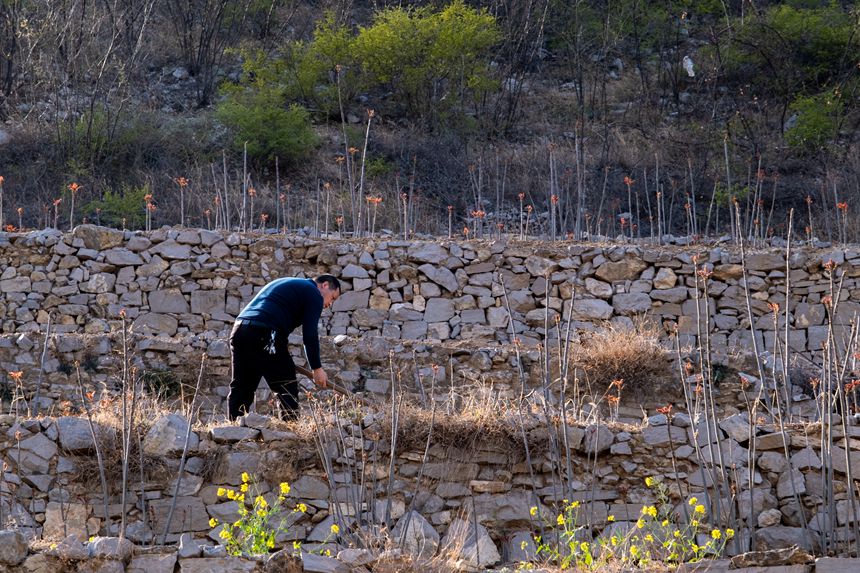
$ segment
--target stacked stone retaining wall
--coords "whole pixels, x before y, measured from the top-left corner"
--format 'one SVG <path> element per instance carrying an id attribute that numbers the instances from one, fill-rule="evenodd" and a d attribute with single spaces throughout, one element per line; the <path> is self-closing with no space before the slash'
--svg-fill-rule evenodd
<path id="1" fill-rule="evenodd" d="M 395 239 L 332 240 L 166 228 L 151 232 L 125 232 L 83 224 L 68 234 L 53 230 L 0 235 L 0 371 L 23 371 L 31 394 L 36 380 L 43 379 L 42 405 L 48 407 L 75 394 L 70 378 L 77 360 L 85 379 L 107 384 L 117 365 L 123 312 L 133 337 L 128 349 L 138 367 L 159 370 L 194 366 L 191 358 L 207 352 L 214 384 L 223 396 L 229 365 L 228 332 L 238 312 L 267 281 L 282 276 L 335 274 L 343 281 L 344 293 L 322 320 L 323 335 L 337 338 L 338 345 L 324 343 L 324 360 L 347 380 L 384 393 L 389 349 L 407 355 L 416 350 L 427 357 L 422 366 L 449 364 L 473 380 L 488 374 L 511 377 L 510 338 L 517 338 L 530 361 L 529 349 L 558 334 L 554 318 L 573 319 L 573 341 L 609 322 L 625 326 L 644 315 L 668 338 L 677 332 L 684 344 L 692 343 L 707 320 L 712 348 L 719 356 L 752 349 L 740 252 L 730 247 L 654 247 L 506 241 L 407 241 Z M 835 340 L 841 340 L 860 309 L 860 247 L 819 250 L 794 249 L 787 269 L 783 250 L 748 251 L 746 262 L 750 300 L 759 352 L 772 351 L 775 334 L 774 308 L 785 309 L 786 279 L 790 280 L 788 317 L 792 352 L 814 361 L 828 333 L 825 297 L 838 287 Z M 707 301 L 697 269 L 709 272 Z M 49 321 L 52 335 L 42 360 Z M 471 352 L 451 350 L 456 345 Z"/>

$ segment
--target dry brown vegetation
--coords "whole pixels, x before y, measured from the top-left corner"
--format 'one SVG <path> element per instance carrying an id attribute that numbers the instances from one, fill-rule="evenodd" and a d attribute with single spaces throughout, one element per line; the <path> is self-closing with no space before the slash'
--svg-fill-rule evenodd
<path id="1" fill-rule="evenodd" d="M 660 342 L 657 327 L 641 321 L 631 328 L 607 323 L 600 329 L 584 337 L 583 344 L 580 350 L 574 352 L 573 359 L 575 366 L 584 372 L 586 383 L 590 388 L 593 395 L 601 395 L 615 380 L 623 380 L 623 393 L 632 394 L 635 399 L 648 395 L 662 395 L 668 398 L 676 397 L 678 393 L 670 369 L 670 357 Z"/>

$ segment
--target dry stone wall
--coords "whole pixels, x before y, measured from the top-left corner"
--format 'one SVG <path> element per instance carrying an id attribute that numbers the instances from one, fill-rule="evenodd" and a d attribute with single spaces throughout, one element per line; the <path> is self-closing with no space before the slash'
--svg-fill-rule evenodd
<path id="1" fill-rule="evenodd" d="M 422 447 L 399 450 L 390 476 L 385 415 L 370 413 L 319 431 L 322 447 L 303 456 L 309 441 L 269 417 L 251 413 L 235 425 L 215 425 L 191 430 L 184 472 L 176 483 L 190 422 L 176 413 L 155 418 L 140 441 L 145 455 L 165 466 L 159 477 L 132 478 L 124 507 L 118 479 L 110 481 L 107 514 L 94 468 L 95 433 L 107 458 L 119 428 L 97 421 L 91 434 L 87 419 L 76 417 L 29 419 L 0 415 L 0 460 L 7 465 L 0 481 L 0 506 L 5 524 L 14 530 L 0 550 L 0 570 L 52 573 L 59 571 L 146 571 L 152 551 L 142 547 L 162 544 L 162 534 L 173 548 L 161 548 L 164 571 L 261 570 L 264 563 L 229 564 L 208 559 L 225 559 L 219 525 L 238 519 L 238 504 L 224 495 L 224 490 L 238 490 L 247 471 L 271 504 L 275 502 L 281 480 L 290 480 L 290 507 L 306 504 L 306 511 L 292 515 L 272 550 L 301 543 L 305 553 L 327 551 L 349 562 L 350 531 L 376 530 L 385 522 L 397 550 L 431 559 L 448 548 L 464 570 L 473 571 L 535 559 L 534 536 L 552 528 L 562 505 L 577 501 L 581 540 L 636 531 L 644 507 L 658 502 L 657 489 L 646 484 L 646 477 L 665 484 L 674 521 L 702 520 L 699 544 L 705 544 L 712 527 L 734 526 L 739 544 L 728 544 L 728 554 L 799 547 L 818 555 L 828 534 L 848 535 L 855 517 L 846 488 L 847 459 L 857 476 L 857 455 L 846 457 L 842 446 L 860 437 L 857 427 L 835 428 L 833 449 L 822 455 L 816 429 L 798 428 L 784 434 L 771 424 L 759 424 L 751 430 L 742 415 L 724 419 L 706 433 L 685 415 L 653 416 L 644 427 L 626 429 L 604 425 L 567 426 L 564 432 L 529 417 L 522 428 L 532 446 L 529 458 L 519 446 L 475 439 L 468 447 L 434 443 L 425 454 Z M 379 553 L 363 552 L 365 570 L 327 559 L 325 570 L 305 566 L 305 571 L 391 571 L 376 567 Z M 720 462 L 732 466 L 732 494 L 720 499 L 711 480 Z M 553 433 L 563 451 L 559 455 L 540 447 Z M 27 541 L 42 540 L 43 553 L 28 554 Z M 116 537 L 124 515 L 127 538 L 120 546 Z M 824 455 L 832 455 L 832 473 L 822 470 Z M 704 513 L 690 515 L 692 498 Z M 792 573 L 808 573 L 811 567 L 798 564 Z M 757 436 L 751 455 L 749 435 Z M 168 516 L 175 501 L 175 512 L 168 526 Z M 723 511 L 726 522 L 713 517 Z M 114 560 L 107 569 L 102 559 Z"/>
<path id="2" fill-rule="evenodd" d="M 45 353 L 43 399 L 48 403 L 64 395 L 62 387 L 77 359 L 85 376 L 103 382 L 116 363 L 122 310 L 134 335 L 132 352 L 139 366 L 156 369 L 188 366 L 189 357 L 206 351 L 214 368 L 214 378 L 225 385 L 229 355 L 227 337 L 234 318 L 260 287 L 275 277 L 332 273 L 342 278 L 344 293 L 322 320 L 325 335 L 338 338 L 338 347 L 325 343 L 325 360 L 352 382 L 368 382 L 371 389 L 385 391 L 383 377 L 363 370 L 363 361 L 385 362 L 389 349 L 410 351 L 418 343 L 425 352 L 455 341 L 483 351 L 458 361 L 457 367 L 480 374 L 508 368 L 511 359 L 505 345 L 513 335 L 528 349 L 556 333 L 555 317 L 573 318 L 574 340 L 606 322 L 628 324 L 645 314 L 668 336 L 677 331 L 685 344 L 691 342 L 707 316 L 713 350 L 723 354 L 751 348 L 740 253 L 727 247 L 644 248 L 640 246 L 490 241 L 406 241 L 394 239 L 342 241 L 166 228 L 148 233 L 119 231 L 85 224 L 66 234 L 53 230 L 0 235 L 0 370 L 25 372 L 25 380 L 37 380 L 48 322 L 53 336 Z M 832 288 L 824 265 L 831 261 L 841 286 L 836 323 L 836 339 L 860 310 L 860 247 L 793 251 L 788 270 L 782 251 L 748 252 L 748 288 L 760 350 L 771 349 L 774 336 L 773 303 L 784 309 L 786 279 L 790 279 L 789 324 L 792 350 L 812 358 L 827 336 L 824 299 Z M 696 268 L 710 272 L 706 302 Z M 439 352 L 442 365 L 453 352 Z"/>

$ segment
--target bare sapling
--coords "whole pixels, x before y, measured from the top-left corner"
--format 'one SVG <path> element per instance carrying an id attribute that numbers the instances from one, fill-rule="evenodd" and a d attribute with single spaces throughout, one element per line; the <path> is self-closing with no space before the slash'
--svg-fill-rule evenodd
<path id="1" fill-rule="evenodd" d="M 46 326 L 45 338 L 43 344 L 42 352 L 40 358 L 40 364 L 35 393 L 31 401 L 33 410 L 33 415 L 38 417 L 40 406 L 40 396 L 41 388 L 45 371 L 45 366 L 47 359 L 48 344 L 51 338 L 51 329 L 53 317 L 53 313 L 49 311 Z"/>
<path id="2" fill-rule="evenodd" d="M 370 130 L 372 120 L 375 114 L 375 110 L 369 109 L 367 111 L 367 121 L 361 157 L 357 197 L 359 202 L 359 219 L 356 230 L 359 236 L 361 236 L 363 232 L 361 221 L 361 209 L 360 200 L 364 195 L 365 175 L 365 171 Z"/>
<path id="3" fill-rule="evenodd" d="M 201 356 L 200 368 L 196 383 L 189 407 L 188 423 L 178 470 L 170 508 L 165 523 L 161 544 L 165 545 L 178 499 L 183 476 L 187 459 L 188 450 L 195 412 L 196 401 L 201 385 L 207 356 L 204 352 Z"/>
<path id="4" fill-rule="evenodd" d="M 105 534 L 109 534 L 109 525 L 110 515 L 108 511 L 109 495 L 104 462 L 100 444 L 100 437 L 96 432 L 91 410 L 90 405 L 90 401 L 94 398 L 95 392 L 85 392 L 80 372 L 80 365 L 78 361 L 75 361 L 76 378 L 82 405 L 88 422 L 91 438 L 92 438 L 96 455 L 102 492 L 103 504 L 103 517 L 102 530 Z"/>

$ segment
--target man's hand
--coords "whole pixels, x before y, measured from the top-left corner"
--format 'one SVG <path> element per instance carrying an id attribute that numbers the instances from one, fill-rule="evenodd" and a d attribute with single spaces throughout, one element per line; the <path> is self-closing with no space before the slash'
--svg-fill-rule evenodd
<path id="1" fill-rule="evenodd" d="M 323 368 L 318 368 L 313 370 L 313 380 L 316 385 L 323 389 L 327 388 L 327 375 Z"/>

